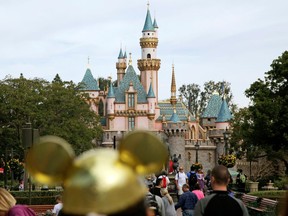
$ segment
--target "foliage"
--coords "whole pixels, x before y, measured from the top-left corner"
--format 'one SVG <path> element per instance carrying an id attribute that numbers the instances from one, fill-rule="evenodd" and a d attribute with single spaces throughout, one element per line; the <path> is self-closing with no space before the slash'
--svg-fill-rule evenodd
<path id="1" fill-rule="evenodd" d="M 221 165 L 228 167 L 226 168 L 231 168 L 235 166 L 236 162 L 236 156 L 231 154 L 227 154 L 229 155 L 223 155 L 218 158 L 218 164 Z"/>
<path id="2" fill-rule="evenodd" d="M 31 204 L 34 205 L 54 205 L 55 203 L 55 196 L 58 195 L 59 195 L 59 191 L 31 191 Z M 29 205 L 29 192 L 27 191 L 11 191 L 10 193 L 14 196 L 17 201 L 17 204 L 24 204 Z"/>
<path id="3" fill-rule="evenodd" d="M 189 85 L 183 84 L 178 90 L 180 95 L 178 95 L 182 98 L 183 102 L 189 110 L 195 117 L 199 117 L 203 112 L 207 105 L 210 98 L 214 92 L 216 92 L 220 95 L 225 97 L 230 108 L 232 112 L 234 112 L 236 108 L 236 106 L 232 101 L 233 96 L 231 90 L 230 83 L 226 82 L 227 81 L 219 82 L 210 81 L 205 83 L 202 91 L 201 88 L 198 84 L 191 83 L 193 84 L 187 84 Z"/>
<path id="4" fill-rule="evenodd" d="M 203 165 L 200 163 L 194 163 L 190 166 L 194 168 L 195 171 L 196 169 L 196 171 L 200 169 L 203 169 Z"/>
<path id="5" fill-rule="evenodd" d="M 273 199 L 277 198 L 281 198 L 285 197 L 286 191 L 284 190 L 267 190 L 263 191 L 259 191 L 251 192 L 248 194 L 251 195 L 263 198 Z"/>
<path id="6" fill-rule="evenodd" d="M 9 160 L 7 166 L 8 164 L 8 168 L 12 173 L 13 171 L 13 174 L 15 178 L 15 179 L 20 180 L 21 180 L 21 176 L 24 172 L 24 166 L 23 162 L 20 162 L 19 159 L 13 158 Z"/>
<path id="7" fill-rule="evenodd" d="M 242 150 L 242 155 L 246 153 L 249 161 L 256 157 L 262 157 L 264 152 L 268 157 L 268 159 L 276 159 L 282 161 L 286 167 L 286 174 L 288 174 L 288 159 L 287 157 L 288 145 L 288 84 L 287 80 L 288 74 L 288 53 L 286 50 L 279 58 L 272 61 L 271 70 L 265 73 L 264 80 L 259 79 L 250 86 L 250 88 L 245 91 L 246 96 L 251 99 L 251 105 L 235 114 L 235 121 L 232 122 L 233 131 L 231 139 L 231 143 L 236 151 L 241 152 Z"/>
<path id="8" fill-rule="evenodd" d="M 78 86 L 71 81 L 70 82 L 62 81 L 58 75 L 51 83 L 47 81 L 39 79 L 26 79 L 22 76 L 17 79 L 6 78 L 0 82 L 0 108 L 1 106 L 0 115 L 0 144 L 2 150 L 6 146 L 10 149 L 19 149 L 19 151 L 24 152 L 21 144 L 22 128 L 27 121 L 31 122 L 33 128 L 38 128 L 40 135 L 45 135 L 50 134 L 59 136 L 67 140 L 73 147 L 77 154 L 93 147 L 91 140 L 101 136 L 102 129 L 99 123 L 99 118 L 90 108 L 85 100 L 89 100 L 88 95 L 84 94 L 80 91 Z"/>
<path id="9" fill-rule="evenodd" d="M 275 180 L 274 185 L 274 187 L 278 187 L 278 189 L 286 189 L 287 191 L 288 187 L 288 178 L 286 175 L 285 177 L 281 177 L 279 180 Z"/>

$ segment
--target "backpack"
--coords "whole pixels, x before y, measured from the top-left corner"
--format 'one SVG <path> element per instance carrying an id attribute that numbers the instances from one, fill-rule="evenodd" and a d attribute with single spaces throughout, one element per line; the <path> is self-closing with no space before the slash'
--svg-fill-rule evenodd
<path id="1" fill-rule="evenodd" d="M 147 194 L 146 195 L 146 202 L 148 207 L 152 209 L 154 209 L 155 213 L 155 216 L 160 216 L 159 212 L 159 208 L 158 204 L 156 200 L 156 198 L 154 194 L 149 193 Z"/>
<path id="2" fill-rule="evenodd" d="M 190 171 L 190 175 L 188 181 L 189 187 L 192 188 L 190 187 L 194 188 L 195 184 L 199 181 L 197 181 L 197 177 L 196 173 L 191 173 Z"/>
<path id="3" fill-rule="evenodd" d="M 241 174 L 240 177 L 240 181 L 241 183 L 245 183 L 246 181 L 246 176 L 243 174 Z"/>

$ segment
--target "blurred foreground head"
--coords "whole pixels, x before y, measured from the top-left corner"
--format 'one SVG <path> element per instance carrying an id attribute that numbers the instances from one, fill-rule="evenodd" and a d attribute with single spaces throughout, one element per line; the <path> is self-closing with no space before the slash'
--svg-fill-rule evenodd
<path id="1" fill-rule="evenodd" d="M 12 208 L 16 203 L 16 200 L 15 199 L 6 189 L 2 188 L 0 188 L 0 211 L 0 215 L 2 215 L 1 213 L 7 213 L 11 207 Z"/>
<path id="2" fill-rule="evenodd" d="M 168 156 L 167 148 L 157 137 L 150 133 L 145 131 L 137 131 L 129 133 L 120 143 L 118 151 L 110 149 L 104 149 L 90 150 L 75 158 L 74 153 L 70 145 L 64 140 L 58 137 L 52 136 L 40 137 L 40 141 L 31 148 L 27 155 L 26 164 L 28 170 L 35 180 L 43 184 L 58 184 L 62 183 L 64 185 L 63 200 L 63 210 L 66 214 L 83 215 L 90 213 L 94 213 L 110 215 L 116 215 L 120 212 L 124 212 L 128 209 L 133 209 L 135 205 L 139 205 L 144 199 L 147 190 L 141 176 L 160 171 L 167 160 Z"/>

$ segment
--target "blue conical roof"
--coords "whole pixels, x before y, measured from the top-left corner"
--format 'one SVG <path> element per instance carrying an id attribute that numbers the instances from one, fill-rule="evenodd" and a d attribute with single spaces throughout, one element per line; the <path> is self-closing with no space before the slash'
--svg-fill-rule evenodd
<path id="1" fill-rule="evenodd" d="M 142 32 L 149 31 L 154 31 L 154 27 L 153 26 L 151 17 L 149 9 L 148 8 L 147 12 L 144 26 Z"/>
<path id="2" fill-rule="evenodd" d="M 147 98 L 155 98 L 155 95 L 152 87 L 152 83 L 150 83 L 149 92 L 148 90 Z"/>
<path id="3" fill-rule="evenodd" d="M 84 86 L 80 89 L 83 90 L 100 90 L 97 82 L 94 78 L 92 74 L 90 69 L 88 67 L 86 71 L 86 72 L 81 82 L 83 85 Z"/>
<path id="4" fill-rule="evenodd" d="M 125 50 L 124 57 L 126 60 L 127 56 L 127 55 Z"/>
<path id="5" fill-rule="evenodd" d="M 123 54 L 122 49 L 121 47 L 120 50 L 119 54 L 118 59 L 123 59 L 124 58 Z"/>
<path id="6" fill-rule="evenodd" d="M 201 117 L 204 118 L 217 118 L 221 107 L 222 101 L 221 96 L 220 98 L 219 94 L 213 94 L 209 101 L 207 106 L 204 111 Z"/>
<path id="7" fill-rule="evenodd" d="M 142 103 L 148 102 L 147 101 L 147 94 L 136 73 L 132 65 L 129 65 L 123 78 L 119 85 L 115 91 L 116 101 L 119 102 L 125 102 L 125 98 L 126 92 L 129 88 L 130 86 L 131 81 L 132 83 L 134 88 L 137 92 L 137 102 Z"/>
<path id="8" fill-rule="evenodd" d="M 218 115 L 216 122 L 229 122 L 227 121 L 231 120 L 232 116 L 229 108 L 227 103 L 225 99 L 224 98 Z"/>
<path id="9" fill-rule="evenodd" d="M 154 28 L 158 28 L 157 21 L 156 23 L 156 18 L 154 18 L 153 26 Z"/>
<path id="10" fill-rule="evenodd" d="M 107 98 L 115 98 L 114 89 L 113 90 L 112 79 L 110 82 L 110 85 L 108 93 Z"/>
<path id="11" fill-rule="evenodd" d="M 170 119 L 170 121 L 174 122 L 175 123 L 180 122 L 180 120 L 177 114 L 176 109 L 175 109 Z"/>

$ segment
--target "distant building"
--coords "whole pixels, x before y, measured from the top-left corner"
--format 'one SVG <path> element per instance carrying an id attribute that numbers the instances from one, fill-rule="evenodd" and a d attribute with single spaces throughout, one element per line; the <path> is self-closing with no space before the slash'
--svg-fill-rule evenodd
<path id="1" fill-rule="evenodd" d="M 112 148 L 114 139 L 118 141 L 126 132 L 136 129 L 144 129 L 153 132 L 164 141 L 169 149 L 170 157 L 175 154 L 177 155 L 181 154 L 180 165 L 182 165 L 188 170 L 193 162 L 195 162 L 196 151 L 195 144 L 199 143 L 199 160 L 204 166 L 205 170 L 213 168 L 217 162 L 218 156 L 224 154 L 224 149 L 223 132 L 229 128 L 229 122 L 231 118 L 231 113 L 225 99 L 216 94 L 211 97 L 207 106 L 200 119 L 196 119 L 176 96 L 176 87 L 174 65 L 172 67 L 171 90 L 170 88 L 171 96 L 169 101 L 159 101 L 158 94 L 158 74 L 161 64 L 161 60 L 157 56 L 158 34 L 158 26 L 155 18 L 153 22 L 148 8 L 140 42 L 142 57 L 137 61 L 137 65 L 140 72 L 140 80 L 134 68 L 131 53 L 128 60 L 126 54 L 121 47 L 116 64 L 117 78 L 117 87 L 112 86 L 112 79 L 109 87 L 104 91 L 99 89 L 97 81 L 93 76 L 89 67 L 87 69 L 82 81 L 84 85 L 82 90 L 89 94 L 90 99 L 86 102 L 90 104 L 92 110 L 99 114 L 102 118 L 101 122 L 104 130 L 103 140 L 100 146 Z"/>

